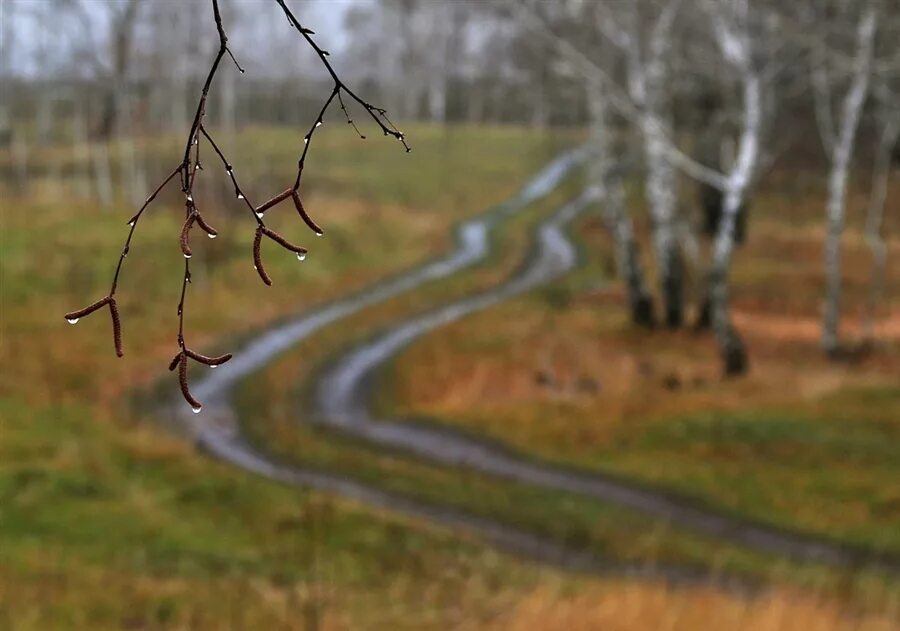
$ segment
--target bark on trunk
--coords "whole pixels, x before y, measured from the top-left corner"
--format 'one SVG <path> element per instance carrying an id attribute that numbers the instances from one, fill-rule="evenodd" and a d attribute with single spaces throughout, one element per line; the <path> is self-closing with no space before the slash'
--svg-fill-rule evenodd
<path id="1" fill-rule="evenodd" d="M 665 153 L 663 142 L 658 136 L 658 126 L 655 124 L 644 131 L 647 162 L 646 194 L 651 208 L 653 223 L 654 241 L 664 313 L 664 321 L 667 326 L 674 328 L 681 326 L 683 320 L 684 298 L 684 267 L 679 243 L 675 213 L 675 172 Z"/>
<path id="2" fill-rule="evenodd" d="M 738 333 L 731 322 L 729 300 L 729 273 L 733 254 L 736 219 L 742 200 L 742 190 L 730 190 L 725 194 L 722 218 L 714 246 L 712 265 L 708 282 L 709 290 L 709 307 L 712 324 L 723 364 L 723 371 L 726 376 L 735 376 L 745 373 L 748 367 L 748 359 L 746 349 Z"/>
<path id="3" fill-rule="evenodd" d="M 636 326 L 653 327 L 655 322 L 653 300 L 647 289 L 632 221 L 627 209 L 622 178 L 613 159 L 613 142 L 609 125 L 608 108 L 601 86 L 595 84 L 590 87 L 588 96 L 591 119 L 591 143 L 595 155 L 591 170 L 592 184 L 602 208 L 603 217 L 612 236 L 617 271 L 626 289 L 631 320 Z"/>
<path id="4" fill-rule="evenodd" d="M 828 185 L 828 200 L 826 209 L 827 227 L 824 256 L 826 291 L 822 328 L 822 348 L 828 354 L 834 356 L 840 352 L 839 334 L 840 306 L 842 288 L 841 241 L 845 220 L 846 191 L 848 172 L 862 108 L 867 96 L 875 25 L 875 13 L 870 7 L 861 18 L 858 31 L 858 47 L 852 84 L 843 101 L 840 126 L 831 156 L 831 166 Z"/>
<path id="5" fill-rule="evenodd" d="M 640 23 L 636 9 L 632 8 L 628 15 L 627 69 L 629 94 L 641 113 L 641 130 L 646 166 L 645 194 L 653 221 L 654 243 L 665 324 L 673 328 L 681 326 L 683 321 L 684 299 L 684 265 L 679 244 L 678 223 L 676 213 L 677 181 L 674 168 L 667 154 L 667 133 L 671 126 L 670 104 L 666 96 L 669 67 L 667 59 L 670 49 L 672 23 L 680 5 L 679 0 L 670 0 L 658 16 L 644 47 L 642 43 Z"/>

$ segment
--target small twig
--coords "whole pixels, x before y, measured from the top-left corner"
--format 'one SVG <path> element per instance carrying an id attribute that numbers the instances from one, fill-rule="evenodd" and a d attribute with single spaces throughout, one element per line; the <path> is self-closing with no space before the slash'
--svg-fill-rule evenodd
<path id="1" fill-rule="evenodd" d="M 178 351 L 169 364 L 170 372 L 177 368 L 181 393 L 196 413 L 203 407 L 188 389 L 187 368 L 189 358 L 213 368 L 231 359 L 231 353 L 212 358 L 192 350 L 185 343 L 184 320 L 187 288 L 191 281 L 190 260 L 193 254 L 190 241 L 190 232 L 196 224 L 212 239 L 219 234 L 201 215 L 194 197 L 194 185 L 198 172 L 202 170 L 200 159 L 200 139 L 205 138 L 224 166 L 238 200 L 243 200 L 257 225 L 253 246 L 253 258 L 257 272 L 267 286 L 273 283 L 263 267 L 261 252 L 262 237 L 266 236 L 303 260 L 307 253 L 306 248 L 293 244 L 280 234 L 266 226 L 262 217 L 267 210 L 291 198 L 302 220 L 317 236 L 324 233 L 304 209 L 299 192 L 303 169 L 315 131 L 322 125 L 328 108 L 337 99 L 348 122 L 361 138 L 365 138 L 351 118 L 342 97 L 342 91 L 365 109 L 386 135 L 394 136 L 409 151 L 405 137 L 388 118 L 385 111 L 364 101 L 342 82 L 327 59 L 328 52 L 319 47 L 311 37 L 314 33 L 300 24 L 282 0 L 275 0 L 287 15 L 290 25 L 297 29 L 318 56 L 334 81 L 334 86 L 304 138 L 304 146 L 298 162 L 298 170 L 294 185 L 255 208 L 239 184 L 231 163 L 203 124 L 209 92 L 223 57 L 227 54 L 240 72 L 244 72 L 229 46 L 217 0 L 211 0 L 215 24 L 219 39 L 219 47 L 204 81 L 193 119 L 185 141 L 185 148 L 181 162 L 159 185 L 129 221 L 129 231 L 117 263 L 108 295 L 85 308 L 65 314 L 66 320 L 72 324 L 105 306 L 109 307 L 111 317 L 115 350 L 119 357 L 123 356 L 121 323 L 115 296 L 124 260 L 129 253 L 132 239 L 137 225 L 144 212 L 168 183 L 178 175 L 181 180 L 181 189 L 185 202 L 185 215 L 180 234 L 180 245 L 184 260 L 180 297 L 177 308 L 178 324 L 177 341 Z"/>

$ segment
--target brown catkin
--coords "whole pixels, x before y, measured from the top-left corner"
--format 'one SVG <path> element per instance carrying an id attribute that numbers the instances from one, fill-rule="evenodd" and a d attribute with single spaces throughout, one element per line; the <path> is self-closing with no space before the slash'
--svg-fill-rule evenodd
<path id="1" fill-rule="evenodd" d="M 293 189 L 287 189 L 281 193 L 266 202 L 254 210 L 258 214 L 262 214 L 267 210 L 285 200 L 293 194 Z"/>
<path id="2" fill-rule="evenodd" d="M 74 320 L 79 319 L 88 315 L 99 309 L 109 303 L 112 297 L 108 296 L 80 310 L 70 312 L 65 314 L 64 318 L 68 320 Z"/>
<path id="3" fill-rule="evenodd" d="M 197 215 L 192 212 L 186 219 L 183 225 L 181 233 L 180 242 L 182 252 L 185 257 L 189 258 L 193 255 L 189 243 L 189 233 L 193 223 L 196 219 Z"/>
<path id="4" fill-rule="evenodd" d="M 198 213 L 196 216 L 196 221 L 199 226 L 209 235 L 214 237 L 218 235 L 218 232 L 204 220 L 202 216 Z"/>
<path id="5" fill-rule="evenodd" d="M 187 379 L 187 356 L 182 353 L 179 364 L 179 384 L 184 398 L 194 410 L 201 408 L 202 404 L 193 397 L 189 391 Z"/>
<path id="6" fill-rule="evenodd" d="M 186 348 L 185 347 L 184 353 L 189 357 L 203 364 L 211 366 L 217 366 L 226 362 L 232 358 L 232 354 L 228 353 L 215 357 L 206 356 Z"/>
<path id="7" fill-rule="evenodd" d="M 179 363 L 183 354 L 180 350 L 174 357 L 169 364 L 168 369 L 170 372 L 175 370 Z"/>
<path id="8" fill-rule="evenodd" d="M 122 343 L 122 334 L 121 323 L 117 306 L 116 301 L 113 297 L 108 301 L 112 323 L 114 342 L 116 353 L 118 357 L 123 357 L 124 353 Z"/>
<path id="9" fill-rule="evenodd" d="M 283 247 L 298 254 L 306 254 L 307 252 L 306 248 L 292 244 L 281 235 L 265 226 L 261 226 L 259 230 L 268 237 Z"/>
<path id="10" fill-rule="evenodd" d="M 324 234 L 323 230 L 315 223 L 305 210 L 300 197 L 297 191 L 292 191 L 292 195 L 295 206 L 302 219 L 314 233 L 320 236 Z"/>
<path id="11" fill-rule="evenodd" d="M 253 257 L 256 270 L 264 283 L 268 286 L 272 285 L 271 279 L 266 272 L 263 265 L 261 255 L 261 244 L 263 231 L 261 227 L 258 227 L 256 233 L 253 245 Z"/>

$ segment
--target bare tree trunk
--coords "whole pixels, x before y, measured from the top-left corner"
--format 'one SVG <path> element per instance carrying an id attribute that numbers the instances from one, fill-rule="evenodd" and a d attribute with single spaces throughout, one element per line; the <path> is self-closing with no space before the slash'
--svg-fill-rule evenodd
<path id="1" fill-rule="evenodd" d="M 666 57 L 670 50 L 672 22 L 680 5 L 679 0 L 669 0 L 653 26 L 645 55 L 641 41 L 637 12 L 633 7 L 629 14 L 629 33 L 626 43 L 629 93 L 640 112 L 640 127 L 644 148 L 646 167 L 645 193 L 653 222 L 654 241 L 665 322 L 669 327 L 679 327 L 683 321 L 684 299 L 684 266 L 679 245 L 678 224 L 676 214 L 676 183 L 675 170 L 668 157 L 667 132 L 670 126 L 669 104 L 665 98 L 668 69 Z"/>
<path id="2" fill-rule="evenodd" d="M 846 188 L 849 167 L 862 109 L 867 96 L 875 31 L 875 10 L 870 6 L 863 12 L 858 29 L 858 45 L 852 84 L 843 101 L 840 126 L 831 155 L 831 166 L 828 185 L 829 196 L 826 209 L 827 229 L 824 253 L 826 292 L 822 328 L 822 347 L 827 354 L 833 355 L 839 352 L 839 335 L 840 303 L 842 284 L 841 241 L 845 220 Z"/>
<path id="3" fill-rule="evenodd" d="M 603 216 L 613 238 L 617 271 L 626 288 L 631 319 L 638 326 L 652 327 L 654 323 L 654 311 L 652 298 L 647 290 L 632 221 L 627 209 L 620 167 L 614 163 L 607 104 L 601 86 L 595 82 L 589 82 L 588 95 L 591 118 L 591 142 L 594 155 L 592 166 L 592 186 L 603 209 Z"/>
<path id="4" fill-rule="evenodd" d="M 660 289 L 664 307 L 664 321 L 668 327 L 679 327 L 683 321 L 684 297 L 684 266 L 679 243 L 675 210 L 675 172 L 665 154 L 665 148 L 656 134 L 658 127 L 653 124 L 644 130 L 646 158 L 647 162 L 646 189 L 651 208 L 653 223 L 653 235 L 659 273 Z"/>
<path id="5" fill-rule="evenodd" d="M 747 0 L 739 0 L 728 4 L 723 2 L 719 12 L 715 17 L 715 35 L 724 58 L 739 74 L 741 82 L 743 120 L 736 158 L 725 180 L 722 214 L 715 240 L 709 281 L 712 323 L 723 364 L 723 371 L 726 376 L 734 376 L 746 373 L 748 365 L 746 348 L 731 321 L 729 299 L 729 276 L 735 242 L 735 233 L 738 216 L 759 160 L 759 149 L 762 126 L 762 82 L 755 65 L 749 25 L 749 6 Z"/>
<path id="6" fill-rule="evenodd" d="M 73 154 L 75 185 L 78 196 L 82 198 L 90 197 L 91 190 L 91 171 L 87 124 L 83 107 L 79 103 L 75 108 L 72 118 L 72 132 Z"/>
<path id="7" fill-rule="evenodd" d="M 93 167 L 96 185 L 97 196 L 103 208 L 107 209 L 112 205 L 113 192 L 108 145 L 104 140 L 98 140 L 93 146 L 91 151 L 94 163 Z"/>
<path id="8" fill-rule="evenodd" d="M 866 241 L 872 253 L 873 260 L 865 312 L 862 325 L 862 338 L 867 341 L 874 340 L 874 324 L 877 308 L 883 294 L 885 276 L 887 249 L 882 232 L 882 228 L 888 181 L 892 168 L 892 152 L 900 137 L 900 115 L 895 111 L 885 111 L 884 122 L 873 169 L 873 179 L 866 221 Z M 884 109 L 889 110 L 889 104 Z"/>
<path id="9" fill-rule="evenodd" d="M 736 218 L 742 202 L 742 192 L 737 187 L 726 192 L 723 203 L 723 213 L 713 250 L 713 258 L 708 282 L 710 299 L 710 307 L 712 323 L 723 364 L 723 371 L 726 376 L 734 376 L 742 374 L 747 370 L 748 362 L 746 349 L 730 318 L 729 293 L 729 274 L 734 250 Z"/>

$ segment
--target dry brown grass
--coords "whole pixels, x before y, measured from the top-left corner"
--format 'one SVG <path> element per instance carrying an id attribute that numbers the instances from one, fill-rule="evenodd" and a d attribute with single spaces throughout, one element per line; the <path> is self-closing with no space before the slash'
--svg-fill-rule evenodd
<path id="1" fill-rule="evenodd" d="M 632 582 L 609 582 L 573 595 L 546 588 L 539 588 L 519 601 L 511 611 L 481 628 L 509 631 L 596 631 L 821 631 L 892 631 L 900 628 L 896 617 L 849 614 L 834 603 L 786 590 L 775 590 L 750 598 L 711 588 L 678 588 L 660 584 Z"/>

